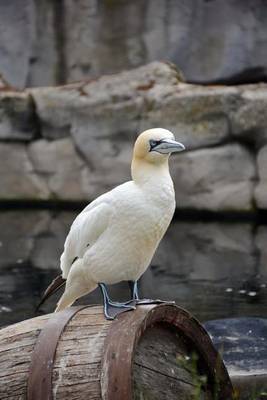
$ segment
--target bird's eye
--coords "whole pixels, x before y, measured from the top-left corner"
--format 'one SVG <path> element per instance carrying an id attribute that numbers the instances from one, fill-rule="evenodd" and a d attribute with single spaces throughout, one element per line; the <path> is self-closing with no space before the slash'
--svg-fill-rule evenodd
<path id="1" fill-rule="evenodd" d="M 155 140 L 151 140 L 149 141 L 150 147 L 150 151 L 152 151 L 154 147 L 156 147 L 159 143 L 160 141 Z"/>

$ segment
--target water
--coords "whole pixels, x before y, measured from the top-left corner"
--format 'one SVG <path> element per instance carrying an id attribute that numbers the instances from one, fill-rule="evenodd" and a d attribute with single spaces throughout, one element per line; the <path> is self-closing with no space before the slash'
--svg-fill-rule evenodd
<path id="1" fill-rule="evenodd" d="M 177 304 L 187 309 L 202 321 L 214 319 L 247 316 L 266 317 L 267 311 L 267 226 L 244 222 L 245 223 L 180 221 L 176 219 L 172 224 L 159 248 L 150 268 L 144 275 L 141 282 L 141 292 L 147 297 L 176 300 Z M 67 232 L 71 223 L 78 211 L 59 212 L 43 210 L 23 211 L 0 211 L 0 327 L 35 316 L 34 309 L 44 289 L 59 272 L 59 259 Z M 117 299 L 127 299 L 129 295 L 127 283 L 111 287 L 111 296 Z M 82 299 L 80 303 L 97 303 L 102 299 L 97 289 L 95 292 Z M 56 296 L 43 307 L 42 312 L 53 312 L 58 296 Z"/>

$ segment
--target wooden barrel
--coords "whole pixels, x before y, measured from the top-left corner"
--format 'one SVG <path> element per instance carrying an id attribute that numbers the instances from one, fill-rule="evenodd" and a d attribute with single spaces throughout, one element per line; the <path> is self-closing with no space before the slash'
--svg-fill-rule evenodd
<path id="1" fill-rule="evenodd" d="M 200 323 L 184 310 L 171 304 L 139 306 L 135 311 L 123 313 L 114 321 L 107 321 L 103 316 L 103 311 L 101 306 L 72 307 L 61 312 L 30 319 L 0 330 L 0 400 L 6 400 L 61 400 L 98 400 L 177 399 L 232 399 L 232 387 L 228 374 L 220 357 L 214 348 L 208 335 Z"/>

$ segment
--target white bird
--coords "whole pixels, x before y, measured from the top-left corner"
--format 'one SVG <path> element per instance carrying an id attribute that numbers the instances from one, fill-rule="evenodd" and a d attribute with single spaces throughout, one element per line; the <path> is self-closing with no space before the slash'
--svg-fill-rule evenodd
<path id="1" fill-rule="evenodd" d="M 131 167 L 132 180 L 118 186 L 94 200 L 75 219 L 71 227 L 64 246 L 64 251 L 60 260 L 62 275 L 55 280 L 46 291 L 43 300 L 47 298 L 66 282 L 65 290 L 57 305 L 56 311 L 60 311 L 69 306 L 78 298 L 93 291 L 99 285 L 104 298 L 104 311 L 106 317 L 112 319 L 120 312 L 135 308 L 135 304 L 152 302 L 148 300 L 139 300 L 137 285 L 138 280 L 148 267 L 157 248 L 172 219 L 175 208 L 175 196 L 173 184 L 169 171 L 168 159 L 171 153 L 184 150 L 186 148 L 174 139 L 174 135 L 169 131 L 161 128 L 154 128 L 146 131 L 139 135 L 135 143 Z M 126 303 L 112 302 L 108 295 L 106 285 L 118 283 L 122 281 L 131 282 L 132 300 Z"/>

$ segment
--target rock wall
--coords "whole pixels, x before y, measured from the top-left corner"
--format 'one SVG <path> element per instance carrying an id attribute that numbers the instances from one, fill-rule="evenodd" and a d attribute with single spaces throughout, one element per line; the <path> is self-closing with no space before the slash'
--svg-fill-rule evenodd
<path id="1" fill-rule="evenodd" d="M 224 82 L 231 83 L 258 82 L 266 79 L 267 54 L 266 50 L 267 32 L 267 9 L 265 0 L 133 0 L 15 0 L 0 2 L 0 70 L 9 82 L 17 87 L 54 85 L 132 68 L 160 59 L 168 60 L 179 66 L 186 76 L 187 81 L 196 82 Z"/>
<path id="2" fill-rule="evenodd" d="M 0 201 L 30 200 L 85 201 L 91 200 L 105 191 L 130 178 L 130 166 L 132 147 L 137 134 L 147 128 L 160 126 L 172 130 L 178 139 L 186 145 L 187 151 L 171 157 L 171 170 L 175 184 L 178 208 L 218 211 L 252 211 L 256 209 L 267 209 L 267 84 L 235 86 L 203 86 L 184 83 L 179 73 L 173 65 L 160 62 L 155 62 L 133 70 L 89 81 L 84 81 L 64 86 L 38 88 L 16 91 L 4 86 L 0 91 L 0 168 L 1 174 Z"/>
<path id="3" fill-rule="evenodd" d="M 267 287 L 267 253 L 266 249 L 267 227 L 247 223 L 185 222 L 173 220 L 152 261 L 151 267 L 146 271 L 141 280 L 141 293 L 146 297 L 176 300 L 179 305 L 189 310 L 203 320 L 223 318 L 231 316 L 250 315 L 266 315 Z M 24 212 L 13 210 L 0 212 L 1 237 L 0 242 L 0 326 L 16 322 L 34 315 L 36 305 L 47 286 L 59 271 L 59 260 L 70 226 L 78 211 L 57 213 L 45 210 Z M 123 282 L 119 287 L 110 285 L 111 298 L 124 300 L 129 297 L 128 286 Z M 80 301 L 84 304 L 102 302 L 100 291 L 96 291 Z M 42 308 L 46 313 L 54 310 L 57 297 L 52 297 Z"/>

